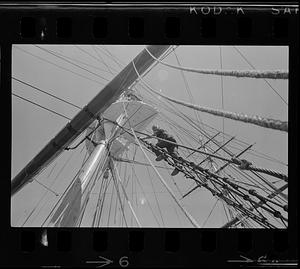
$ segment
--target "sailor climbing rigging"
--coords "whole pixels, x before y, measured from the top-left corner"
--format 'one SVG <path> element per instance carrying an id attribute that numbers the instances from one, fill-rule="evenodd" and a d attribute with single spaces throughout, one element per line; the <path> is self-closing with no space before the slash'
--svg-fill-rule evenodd
<path id="1" fill-rule="evenodd" d="M 180 157 L 179 156 L 178 151 L 178 145 L 174 145 L 174 144 L 173 143 L 178 143 L 177 142 L 174 137 L 168 134 L 165 130 L 160 128 L 157 126 L 153 125 L 152 128 L 153 132 L 153 136 L 155 136 L 158 138 L 165 139 L 162 140 L 158 139 L 156 146 L 160 148 L 166 148 L 169 154 L 176 158 Z M 156 155 L 157 156 L 156 161 L 160 161 L 165 158 L 164 157 L 159 151 L 154 151 L 154 152 Z M 175 168 L 171 175 L 174 176 L 178 174 L 179 172 L 180 171 L 176 168 Z M 171 143 L 163 140 L 168 140 L 169 141 L 174 142 L 172 143 Z"/>
<path id="2" fill-rule="evenodd" d="M 138 97 L 137 93 L 135 93 L 137 92 L 133 90 L 128 88 L 124 93 L 122 97 L 125 99 L 127 99 L 129 101 L 142 101 L 142 99 Z"/>

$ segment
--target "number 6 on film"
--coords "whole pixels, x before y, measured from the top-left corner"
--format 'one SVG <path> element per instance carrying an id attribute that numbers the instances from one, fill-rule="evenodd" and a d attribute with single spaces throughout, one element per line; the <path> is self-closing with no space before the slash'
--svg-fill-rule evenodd
<path id="1" fill-rule="evenodd" d="M 124 256 L 120 258 L 119 261 L 119 265 L 122 267 L 128 267 L 129 263 L 128 258 L 127 256 Z"/>

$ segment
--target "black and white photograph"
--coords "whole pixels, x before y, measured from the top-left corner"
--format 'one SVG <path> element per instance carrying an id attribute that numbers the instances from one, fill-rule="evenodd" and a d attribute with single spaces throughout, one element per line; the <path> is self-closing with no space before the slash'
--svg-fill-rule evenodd
<path id="1" fill-rule="evenodd" d="M 64 45 L 14 44 L 12 48 L 12 92 L 11 227 L 80 227 L 199 228 L 288 229 L 288 104 L 289 46 L 159 45 Z"/>

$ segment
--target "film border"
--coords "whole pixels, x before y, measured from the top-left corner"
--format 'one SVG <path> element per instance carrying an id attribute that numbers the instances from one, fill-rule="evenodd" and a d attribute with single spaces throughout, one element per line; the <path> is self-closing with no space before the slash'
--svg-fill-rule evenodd
<path id="1" fill-rule="evenodd" d="M 296 132 L 297 128 L 296 102 L 298 98 L 299 79 L 297 75 L 299 68 L 299 59 L 297 55 L 299 48 L 299 22 L 296 4 L 284 5 L 235 5 L 229 6 L 221 3 L 215 5 L 203 4 L 156 6 L 121 5 L 113 7 L 86 5 L 65 5 L 58 7 L 51 5 L 0 5 L 1 63 L 1 90 L 6 93 L 3 102 L 10 104 L 11 74 L 11 44 L 26 44 L 30 43 L 47 44 L 160 44 L 245 45 L 288 45 L 290 50 L 289 61 L 290 76 L 289 81 L 289 162 L 290 186 L 289 225 L 288 230 L 253 230 L 195 229 L 121 229 L 115 228 L 85 229 L 47 228 L 48 247 L 40 243 L 45 230 L 41 228 L 10 228 L 10 196 L 8 192 L 1 195 L 1 201 L 5 206 L 1 223 L 1 265 L 14 266 L 23 266 L 28 265 L 49 267 L 74 265 L 89 266 L 125 267 L 160 266 L 188 267 L 209 266 L 238 266 L 242 264 L 248 266 L 275 264 L 290 267 L 297 263 L 297 184 L 297 153 L 298 144 Z M 96 18 L 100 18 L 107 22 L 107 28 L 100 31 L 98 37 L 94 37 L 93 26 Z M 10 171 L 1 183 L 2 190 L 9 190 Z M 57 37 L 57 20 L 62 18 L 61 37 Z M 11 134 L 7 132 L 7 140 L 11 139 Z M 144 28 L 135 24 L 143 22 Z M 135 22 L 129 26 L 132 17 Z M 165 23 L 172 18 L 169 26 Z M 10 163 L 10 157 L 4 160 Z M 6 120 L 11 127 L 10 119 Z M 93 238 L 98 239 L 93 244 Z"/>

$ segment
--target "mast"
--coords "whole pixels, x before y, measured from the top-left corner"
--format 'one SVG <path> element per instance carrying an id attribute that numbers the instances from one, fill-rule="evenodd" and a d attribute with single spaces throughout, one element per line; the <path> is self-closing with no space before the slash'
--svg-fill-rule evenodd
<path id="1" fill-rule="evenodd" d="M 80 171 L 77 177 L 59 205 L 53 216 L 51 218 L 50 222 L 50 226 L 63 227 L 75 227 L 77 221 L 82 219 L 83 208 L 84 208 L 88 200 L 89 193 L 95 184 L 97 177 L 95 174 L 100 170 L 104 171 L 107 164 L 107 139 L 101 141 L 95 148 Z"/>
<path id="2" fill-rule="evenodd" d="M 63 195 L 51 212 L 49 217 L 51 222 L 46 223 L 48 219 L 43 223 L 43 226 L 68 227 L 80 227 L 84 216 L 85 209 L 89 200 L 90 193 L 97 181 L 104 177 L 105 172 L 109 168 L 112 174 L 116 186 L 119 181 L 131 211 L 140 227 L 140 223 L 135 213 L 120 179 L 118 172 L 113 162 L 113 158 L 117 158 L 127 150 L 132 138 L 128 134 L 123 132 L 122 128 L 132 126 L 136 129 L 141 131 L 156 117 L 157 111 L 151 106 L 140 101 L 126 100 L 122 99 L 114 103 L 102 114 L 105 119 L 110 120 L 106 123 L 91 124 L 98 126 L 93 138 L 85 144 L 90 154 L 69 188 L 64 196 Z M 129 114 L 124 114 L 123 110 L 127 106 Z M 119 192 L 117 185 L 116 188 Z M 119 178 L 119 180 L 114 179 Z"/>
<path id="3" fill-rule="evenodd" d="M 89 156 L 77 175 L 74 181 L 66 194 L 61 198 L 63 198 L 58 207 L 52 210 L 56 212 L 51 217 L 49 224 L 49 226 L 64 227 L 71 227 L 80 226 L 82 219 L 83 219 L 84 209 L 88 201 L 90 192 L 94 186 L 98 178 L 98 174 L 102 175 L 107 168 L 110 161 L 108 145 L 110 138 L 118 132 L 119 128 L 117 127 L 112 130 L 110 135 L 106 138 L 105 131 L 101 136 L 99 133 L 100 131 L 98 127 L 95 134 L 96 141 L 92 139 L 94 144 Z M 122 115 L 120 115 L 117 121 L 118 124 L 121 124 L 123 119 Z M 88 152 L 88 143 L 86 145 Z M 103 131 L 105 127 L 102 125 Z"/>
<path id="4" fill-rule="evenodd" d="M 132 85 L 138 77 L 133 67 L 132 62 L 131 62 L 94 97 L 65 127 L 40 151 L 14 178 L 11 183 L 11 196 L 18 192 L 23 187 L 36 175 L 53 160 L 85 130 L 97 117 L 97 116 L 105 111 L 112 103 L 116 101 L 123 91 Z M 143 51 L 134 58 L 134 64 L 140 74 L 143 74 L 156 62 L 148 53 L 145 48 Z M 171 46 L 148 46 L 147 50 L 151 52 L 158 59 Z"/>

